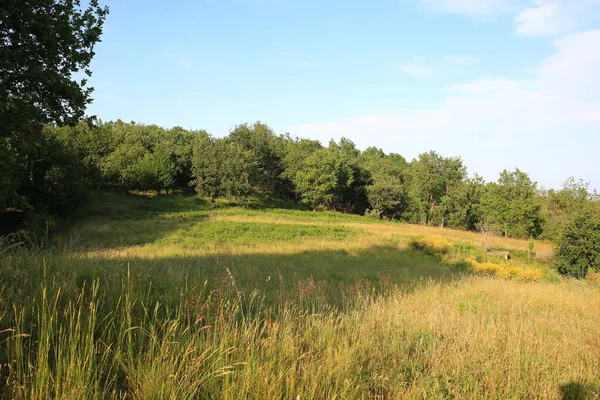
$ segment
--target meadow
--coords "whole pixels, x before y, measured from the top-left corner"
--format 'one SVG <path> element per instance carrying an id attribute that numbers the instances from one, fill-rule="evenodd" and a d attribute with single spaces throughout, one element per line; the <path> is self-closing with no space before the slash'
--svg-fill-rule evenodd
<path id="1" fill-rule="evenodd" d="M 511 262 L 487 258 L 480 250 L 482 237 L 476 233 L 382 221 L 354 215 L 307 210 L 278 201 L 251 201 L 241 206 L 221 201 L 214 204 L 192 196 L 160 196 L 155 198 L 99 193 L 62 229 L 48 238 L 23 237 L 30 247 L 6 246 L 0 250 L 0 399 L 245 399 L 370 399 L 437 398 L 592 399 L 600 397 L 600 287 L 596 282 L 561 278 L 551 270 L 552 244 L 537 241 L 530 253 L 528 241 L 495 237 L 492 247 L 512 252 Z M 543 271 L 533 279 L 492 273 L 489 266 Z"/>

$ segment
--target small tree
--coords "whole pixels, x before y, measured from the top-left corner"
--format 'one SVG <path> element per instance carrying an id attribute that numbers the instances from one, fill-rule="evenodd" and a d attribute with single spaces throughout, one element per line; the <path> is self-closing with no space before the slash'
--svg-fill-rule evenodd
<path id="1" fill-rule="evenodd" d="M 572 276 L 578 278 L 584 278 L 590 269 L 600 272 L 600 216 L 598 210 L 593 209 L 592 206 L 584 206 L 569 219 L 559 234 L 559 237 L 556 244 L 555 259 L 558 271 L 562 274 Z"/>
<path id="2" fill-rule="evenodd" d="M 483 239 L 484 252 L 489 251 L 492 241 L 494 235 L 497 231 L 496 225 L 489 220 L 482 218 L 476 225 L 476 229 L 483 235 Z"/>

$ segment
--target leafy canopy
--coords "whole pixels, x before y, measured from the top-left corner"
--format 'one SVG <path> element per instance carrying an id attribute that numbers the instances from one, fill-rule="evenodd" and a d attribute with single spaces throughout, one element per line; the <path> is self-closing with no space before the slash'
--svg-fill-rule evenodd
<path id="1" fill-rule="evenodd" d="M 89 66 L 94 54 L 94 45 L 100 41 L 103 24 L 109 9 L 100 6 L 97 0 L 91 0 L 86 8 L 82 8 L 79 0 L 5 0 L 0 3 L 0 122 L 0 168 L 3 172 L 0 178 L 0 207 L 23 202 L 21 187 L 29 170 L 29 180 L 35 183 L 37 178 L 32 167 L 39 155 L 34 154 L 35 148 L 43 142 L 42 126 L 50 122 L 60 125 L 75 123 L 84 116 L 85 108 L 91 101 L 92 88 L 87 85 L 87 76 L 92 75 Z"/>
<path id="2" fill-rule="evenodd" d="M 590 269 L 600 273 L 600 212 L 589 204 L 582 207 L 573 214 L 567 221 L 564 227 L 559 234 L 556 245 L 555 258 L 556 264 L 559 272 L 563 274 L 570 275 L 579 278 L 585 277 Z"/>

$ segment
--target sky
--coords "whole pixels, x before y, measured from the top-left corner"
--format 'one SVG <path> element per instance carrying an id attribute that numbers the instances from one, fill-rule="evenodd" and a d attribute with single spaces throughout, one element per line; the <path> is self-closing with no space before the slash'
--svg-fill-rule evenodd
<path id="1" fill-rule="evenodd" d="M 558 188 L 570 176 L 590 182 L 592 188 L 600 189 L 600 0 L 184 0 L 169 2 L 161 0 L 103 0 L 111 9 L 92 66 L 93 103 L 87 111 L 105 121 L 118 119 L 167 127 L 180 126 L 189 129 L 204 129 L 216 137 L 226 136 L 236 124 L 262 121 L 278 132 L 320 140 L 324 144 L 347 136 L 361 149 L 373 146 L 401 154 L 410 160 L 431 149 L 445 156 L 461 156 L 470 173 L 477 173 L 489 181 L 496 180 L 501 170 L 519 168 L 544 188 Z"/>

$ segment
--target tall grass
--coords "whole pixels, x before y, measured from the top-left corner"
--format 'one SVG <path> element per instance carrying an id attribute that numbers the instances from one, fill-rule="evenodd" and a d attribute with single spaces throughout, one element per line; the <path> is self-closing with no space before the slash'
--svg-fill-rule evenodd
<path id="1" fill-rule="evenodd" d="M 394 398 L 556 398 L 571 390 L 591 397 L 600 395 L 600 319 L 596 318 L 600 303 L 599 287 L 580 282 L 546 283 L 524 283 L 484 277 L 470 277 L 444 284 L 431 281 L 418 290 L 391 289 L 381 296 L 365 288 L 348 288 L 343 307 L 331 308 L 319 289 L 319 282 L 303 280 L 294 292 L 281 292 L 278 304 L 266 305 L 259 289 L 248 296 L 238 290 L 234 275 L 230 276 L 230 290 L 209 290 L 207 284 L 190 283 L 172 289 L 178 291 L 178 302 L 167 305 L 156 299 L 150 290 L 141 291 L 127 269 L 118 288 L 104 288 L 98 279 L 75 290 L 46 274 L 26 299 L 12 298 L 3 290 L 0 314 L 2 371 L 1 398 L 54 399 L 90 398 L 177 399 L 299 398 L 304 399 L 343 398 L 359 399 Z"/>
<path id="2" fill-rule="evenodd" d="M 446 238 L 439 242 L 458 256 L 471 254 L 480 238 L 472 233 L 370 221 L 358 216 L 267 208 L 246 210 L 219 206 L 214 209 L 197 199 L 183 198 L 144 200 L 106 195 L 85 211 L 89 215 L 65 233 L 53 239 L 54 248 L 22 250 L 17 247 L 0 250 L 0 399 L 345 399 L 600 398 L 600 286 L 592 281 L 527 282 L 461 274 L 459 270 L 442 265 L 444 259 L 407 248 L 413 237 L 435 233 Z M 527 241 L 502 240 L 510 250 L 527 248 Z M 541 261 L 526 259 L 534 267 Z M 536 251 L 547 245 L 536 243 Z"/>

